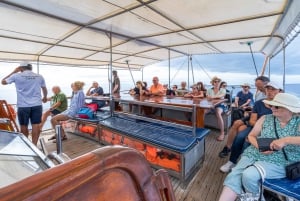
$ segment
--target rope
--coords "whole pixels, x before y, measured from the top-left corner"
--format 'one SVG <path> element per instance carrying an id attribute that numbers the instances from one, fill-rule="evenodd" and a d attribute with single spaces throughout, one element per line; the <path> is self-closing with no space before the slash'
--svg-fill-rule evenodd
<path id="1" fill-rule="evenodd" d="M 176 77 L 178 73 L 182 68 L 183 66 L 186 62 L 185 58 L 182 63 L 177 70 L 171 80 L 171 82 L 172 84 L 175 77 Z"/>

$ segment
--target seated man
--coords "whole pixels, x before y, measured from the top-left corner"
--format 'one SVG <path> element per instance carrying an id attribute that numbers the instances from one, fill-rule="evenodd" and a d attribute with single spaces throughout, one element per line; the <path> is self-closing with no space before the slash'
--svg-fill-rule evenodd
<path id="1" fill-rule="evenodd" d="M 165 95 L 165 90 L 162 84 L 159 83 L 159 81 L 158 77 L 154 76 L 152 82 L 153 80 L 153 84 L 150 88 L 149 91 L 146 92 L 146 95 L 158 96 L 162 96 Z"/>
<path id="2" fill-rule="evenodd" d="M 243 146 L 246 138 L 252 129 L 252 128 L 256 122 L 261 116 L 272 113 L 272 111 L 268 105 L 263 102 L 264 98 L 260 100 L 255 102 L 250 118 L 249 122 L 247 123 L 240 120 L 235 121 L 229 132 L 228 137 L 227 144 L 219 154 L 221 158 L 225 157 L 231 152 L 230 158 L 228 162 L 220 167 L 220 171 L 226 173 L 230 171 L 236 164 L 239 157 L 243 150 Z M 281 87 L 273 82 L 270 82 L 265 86 L 267 98 L 264 100 L 273 100 L 276 94 L 280 93 Z"/>
<path id="3" fill-rule="evenodd" d="M 181 88 L 177 89 L 177 95 L 180 96 L 184 96 L 187 92 L 188 94 L 188 89 L 186 87 L 187 83 L 184 81 L 182 81 L 181 84 Z"/>
<path id="4" fill-rule="evenodd" d="M 54 95 L 52 97 L 48 98 L 47 97 L 47 101 L 51 101 L 51 106 L 47 111 L 43 113 L 41 122 L 39 126 L 41 131 L 42 129 L 44 124 L 49 116 L 54 116 L 66 110 L 68 106 L 68 103 L 66 95 L 63 93 L 61 91 L 59 86 L 53 86 L 52 90 Z"/>
<path id="5" fill-rule="evenodd" d="M 245 110 L 246 109 L 250 107 L 251 107 L 251 103 L 253 103 L 253 95 L 250 91 L 250 85 L 247 83 L 246 83 L 242 85 L 241 84 L 242 90 L 238 92 L 235 98 L 235 103 L 234 101 L 233 107 L 235 107 L 240 108 Z"/>
<path id="6" fill-rule="evenodd" d="M 92 85 L 88 90 L 86 94 L 86 96 L 93 96 L 91 97 L 102 96 L 103 94 L 103 88 L 99 86 L 99 85 L 95 80 L 92 84 Z M 93 103 L 97 103 L 98 104 L 98 108 L 100 108 L 104 106 L 105 105 L 105 101 L 103 100 L 98 100 L 93 98 L 92 101 Z"/>

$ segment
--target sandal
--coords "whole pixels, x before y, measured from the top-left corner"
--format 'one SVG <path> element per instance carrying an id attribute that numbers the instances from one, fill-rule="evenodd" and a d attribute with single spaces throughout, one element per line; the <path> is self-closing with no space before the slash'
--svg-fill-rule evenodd
<path id="1" fill-rule="evenodd" d="M 66 135 L 62 137 L 61 141 L 64 141 L 68 139 Z M 54 140 L 53 143 L 56 143 L 56 140 Z"/>
<path id="2" fill-rule="evenodd" d="M 217 137 L 216 140 L 219 141 L 224 141 L 225 135 L 221 135 Z"/>

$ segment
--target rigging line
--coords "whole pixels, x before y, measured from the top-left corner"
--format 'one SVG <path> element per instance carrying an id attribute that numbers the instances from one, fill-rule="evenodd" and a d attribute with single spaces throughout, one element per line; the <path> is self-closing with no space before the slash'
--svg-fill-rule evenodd
<path id="1" fill-rule="evenodd" d="M 194 77 L 193 64 L 192 59 L 192 55 L 190 55 L 191 71 L 192 71 L 193 85 L 195 82 Z"/>
<path id="2" fill-rule="evenodd" d="M 258 76 L 258 72 L 254 57 L 251 45 L 253 42 L 247 42 L 248 47 L 249 46 L 252 58 L 254 66 L 256 71 L 256 75 Z"/>
<path id="3" fill-rule="evenodd" d="M 172 84 L 175 77 L 176 77 L 178 73 L 182 68 L 183 66 L 186 62 L 186 61 L 184 58 L 182 63 L 177 70 L 171 80 L 171 82 Z"/>
<path id="4" fill-rule="evenodd" d="M 207 72 L 203 66 L 202 67 L 200 63 L 197 59 L 196 57 L 195 60 L 199 66 L 209 79 L 210 81 L 211 79 L 211 77 Z"/>
<path id="5" fill-rule="evenodd" d="M 126 61 L 127 65 L 131 76 L 133 82 L 133 86 L 135 86 L 135 81 L 133 76 L 132 71 L 129 65 L 129 61 L 127 59 Z"/>

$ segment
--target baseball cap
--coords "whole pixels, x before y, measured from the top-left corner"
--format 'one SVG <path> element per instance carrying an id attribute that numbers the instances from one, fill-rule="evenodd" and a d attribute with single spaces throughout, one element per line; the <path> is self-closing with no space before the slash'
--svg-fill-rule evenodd
<path id="1" fill-rule="evenodd" d="M 266 88 L 267 87 L 272 87 L 276 89 L 281 89 L 282 90 L 283 89 L 282 85 L 277 83 L 273 81 L 268 82 L 264 87 Z"/>

